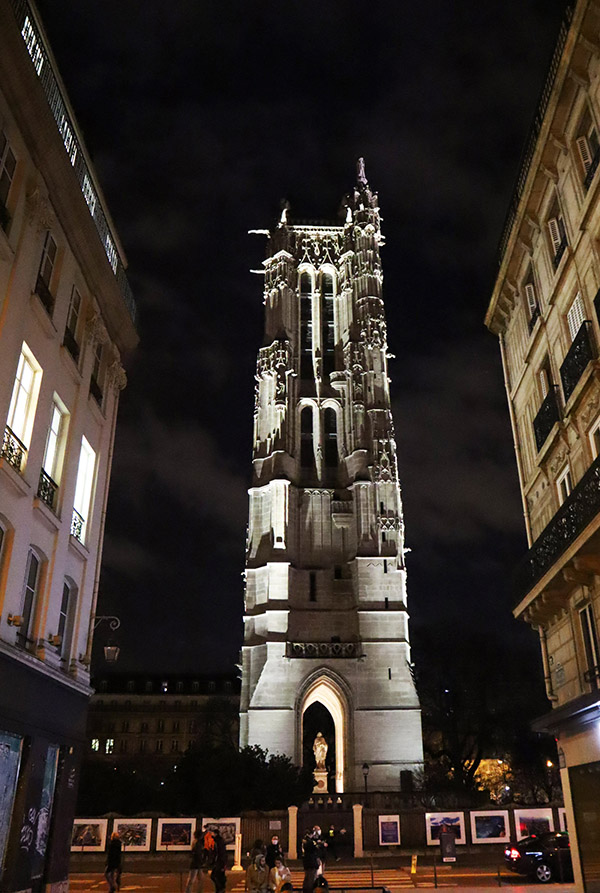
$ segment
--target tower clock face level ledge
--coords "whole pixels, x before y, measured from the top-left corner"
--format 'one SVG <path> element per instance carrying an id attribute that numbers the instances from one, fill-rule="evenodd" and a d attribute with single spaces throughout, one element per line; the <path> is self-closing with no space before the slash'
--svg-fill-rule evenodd
<path id="1" fill-rule="evenodd" d="M 259 231 L 268 237 L 264 270 L 265 338 L 258 352 L 254 416 L 253 481 L 249 493 L 249 523 L 246 564 L 245 621 L 240 729 L 241 746 L 257 744 L 317 770 L 316 786 L 331 793 L 364 789 L 363 764 L 369 764 L 371 790 L 400 790 L 402 772 L 416 770 L 423 762 L 420 708 L 411 672 L 404 553 L 404 529 L 389 388 L 387 333 L 382 294 L 381 235 L 378 199 L 366 180 L 363 163 L 359 163 L 357 184 L 346 198 L 344 225 L 306 224 L 292 220 L 287 206 L 274 229 Z M 313 744 L 317 740 L 322 766 L 317 764 Z"/>

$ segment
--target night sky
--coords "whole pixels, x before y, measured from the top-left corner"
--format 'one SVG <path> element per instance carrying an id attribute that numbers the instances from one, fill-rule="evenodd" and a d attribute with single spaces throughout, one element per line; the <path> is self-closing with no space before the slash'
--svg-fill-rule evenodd
<path id="1" fill-rule="evenodd" d="M 387 245 L 382 252 L 392 388 L 408 546 L 409 606 L 414 634 L 432 621 L 445 623 L 449 632 L 494 630 L 539 661 L 535 635 L 511 616 L 510 572 L 526 545 L 497 340 L 482 326 L 497 267 L 496 250 L 524 142 L 558 30 L 563 2 L 548 0 L 434 0 L 419 4 L 388 0 L 201 0 L 102 1 L 38 0 L 42 18 L 129 262 L 129 278 L 139 305 L 140 347 L 128 363 L 129 385 L 122 395 L 106 532 L 99 612 L 121 617 L 119 670 L 217 672 L 235 664 L 241 640 L 245 532 L 250 471 L 255 360 L 262 337 L 262 279 L 248 271 L 261 266 L 265 240 L 246 231 L 275 225 L 283 197 L 291 201 L 291 217 L 335 219 L 342 196 L 354 186 L 356 158 L 365 156 L 368 182 L 379 194 Z M 96 646 L 106 643 L 107 633 L 99 627 Z"/>

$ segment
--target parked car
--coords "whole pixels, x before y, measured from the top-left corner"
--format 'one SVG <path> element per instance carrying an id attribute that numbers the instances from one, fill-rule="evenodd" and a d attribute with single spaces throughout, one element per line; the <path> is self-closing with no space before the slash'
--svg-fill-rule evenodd
<path id="1" fill-rule="evenodd" d="M 567 832 L 549 832 L 530 836 L 511 844 L 505 849 L 505 862 L 510 870 L 517 873 L 534 877 L 541 883 L 572 880 L 573 876 L 569 836 Z"/>

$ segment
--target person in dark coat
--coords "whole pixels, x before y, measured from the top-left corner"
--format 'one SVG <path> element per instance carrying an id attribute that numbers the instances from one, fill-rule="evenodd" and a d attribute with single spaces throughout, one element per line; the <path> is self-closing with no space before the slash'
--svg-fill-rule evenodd
<path id="1" fill-rule="evenodd" d="M 211 879 L 215 886 L 215 893 L 225 893 L 226 887 L 226 879 L 227 857 L 226 844 L 218 828 L 214 830 L 215 856 L 214 866 L 210 874 Z"/>
<path id="2" fill-rule="evenodd" d="M 116 893 L 120 886 L 120 879 L 122 868 L 122 846 L 119 833 L 114 831 L 111 836 L 107 849 L 105 875 L 108 885 L 109 893 Z"/>
<path id="3" fill-rule="evenodd" d="M 193 883 L 198 879 L 201 879 L 201 873 L 203 857 L 204 841 L 204 837 L 199 830 L 194 830 L 193 841 L 191 851 L 191 858 L 187 883 L 185 893 L 191 893 Z M 203 885 L 200 882 L 200 891 Z"/>
<path id="4" fill-rule="evenodd" d="M 320 866 L 317 845 L 311 832 L 304 837 L 302 844 L 302 857 L 304 872 L 303 889 L 303 893 L 312 893 L 314 885 Z"/>
<path id="5" fill-rule="evenodd" d="M 273 835 L 270 842 L 267 846 L 265 855 L 266 859 L 266 863 L 269 869 L 270 870 L 274 868 L 275 864 L 278 859 L 282 862 L 284 862 L 283 852 L 280 845 L 278 835 Z"/>

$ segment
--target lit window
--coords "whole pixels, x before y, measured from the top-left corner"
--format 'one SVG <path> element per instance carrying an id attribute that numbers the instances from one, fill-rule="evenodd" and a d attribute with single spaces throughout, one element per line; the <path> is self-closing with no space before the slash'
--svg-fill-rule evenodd
<path id="1" fill-rule="evenodd" d="M 567 313 L 567 321 L 570 337 L 572 342 L 574 341 L 585 319 L 585 307 L 580 293 L 577 293 Z"/>
<path id="2" fill-rule="evenodd" d="M 7 424 L 2 449 L 2 455 L 18 472 L 23 470 L 32 430 L 42 371 L 24 342 L 19 360 L 7 420 Z"/>
<path id="3" fill-rule="evenodd" d="M 76 587 L 65 580 L 63 587 L 63 591 L 59 616 L 58 634 L 60 641 L 60 648 L 62 658 L 67 660 L 70 654 L 73 631 L 76 602 Z"/>
<path id="4" fill-rule="evenodd" d="M 38 496 L 52 509 L 56 509 L 56 497 L 59 482 L 65 431 L 66 413 L 55 399 L 52 405 L 51 415 L 38 491 Z"/>
<path id="5" fill-rule="evenodd" d="M 55 265 L 57 254 L 57 246 L 55 241 L 50 232 L 47 232 L 45 238 L 35 290 L 47 312 L 51 315 L 54 305 L 54 297 L 51 290 L 52 277 Z"/>
<path id="6" fill-rule="evenodd" d="M 31 628 L 35 612 L 35 605 L 37 598 L 40 579 L 40 574 L 41 562 L 38 556 L 31 550 L 28 556 L 25 579 L 21 624 L 18 629 L 17 638 L 17 644 L 21 647 L 25 647 L 28 641 Z"/>
<path id="7" fill-rule="evenodd" d="M 96 454 L 84 436 L 82 442 L 77 476 L 71 534 L 82 542 L 86 540 L 91 503 L 96 461 Z"/>
<path id="8" fill-rule="evenodd" d="M 161 687 L 161 689 L 163 693 L 167 693 L 168 691 L 168 683 L 167 681 L 163 681 Z"/>
<path id="9" fill-rule="evenodd" d="M 40 75 L 44 61 L 43 53 L 33 25 L 29 17 L 26 15 L 21 33 L 37 74 Z"/>
<path id="10" fill-rule="evenodd" d="M 59 131 L 63 140 L 64 145 L 72 165 L 74 165 L 77 154 L 77 147 L 73 133 L 65 114 L 61 114 L 59 122 L 57 121 Z"/>
<path id="11" fill-rule="evenodd" d="M 98 752 L 100 747 L 100 742 L 98 738 L 95 738 L 91 739 L 91 750 L 95 752 Z"/>
<path id="12" fill-rule="evenodd" d="M 105 744 L 105 753 L 108 754 L 112 754 L 114 751 L 114 739 L 112 738 L 107 738 Z"/>
<path id="13" fill-rule="evenodd" d="M 3 212 L 6 206 L 16 167 L 16 159 L 5 133 L 0 131 L 0 225 L 6 226 L 8 220 Z"/>
<path id="14" fill-rule="evenodd" d="M 117 270 L 117 265 L 118 259 L 117 252 L 114 244 L 109 234 L 106 234 L 104 246 L 105 246 L 105 251 L 109 262 L 112 268 L 115 274 Z"/>
<path id="15" fill-rule="evenodd" d="M 78 336 L 78 329 L 81 310 L 81 296 L 76 287 L 73 286 L 71 294 L 63 343 L 77 362 L 80 351 Z"/>
<path id="16" fill-rule="evenodd" d="M 95 191 L 87 174 L 84 174 L 82 186 L 82 191 L 86 202 L 92 216 L 94 215 L 97 200 Z"/>
<path id="17" fill-rule="evenodd" d="M 572 484 L 569 467 L 567 466 L 557 479 L 556 483 L 560 505 L 563 504 L 569 496 L 572 490 Z"/>

